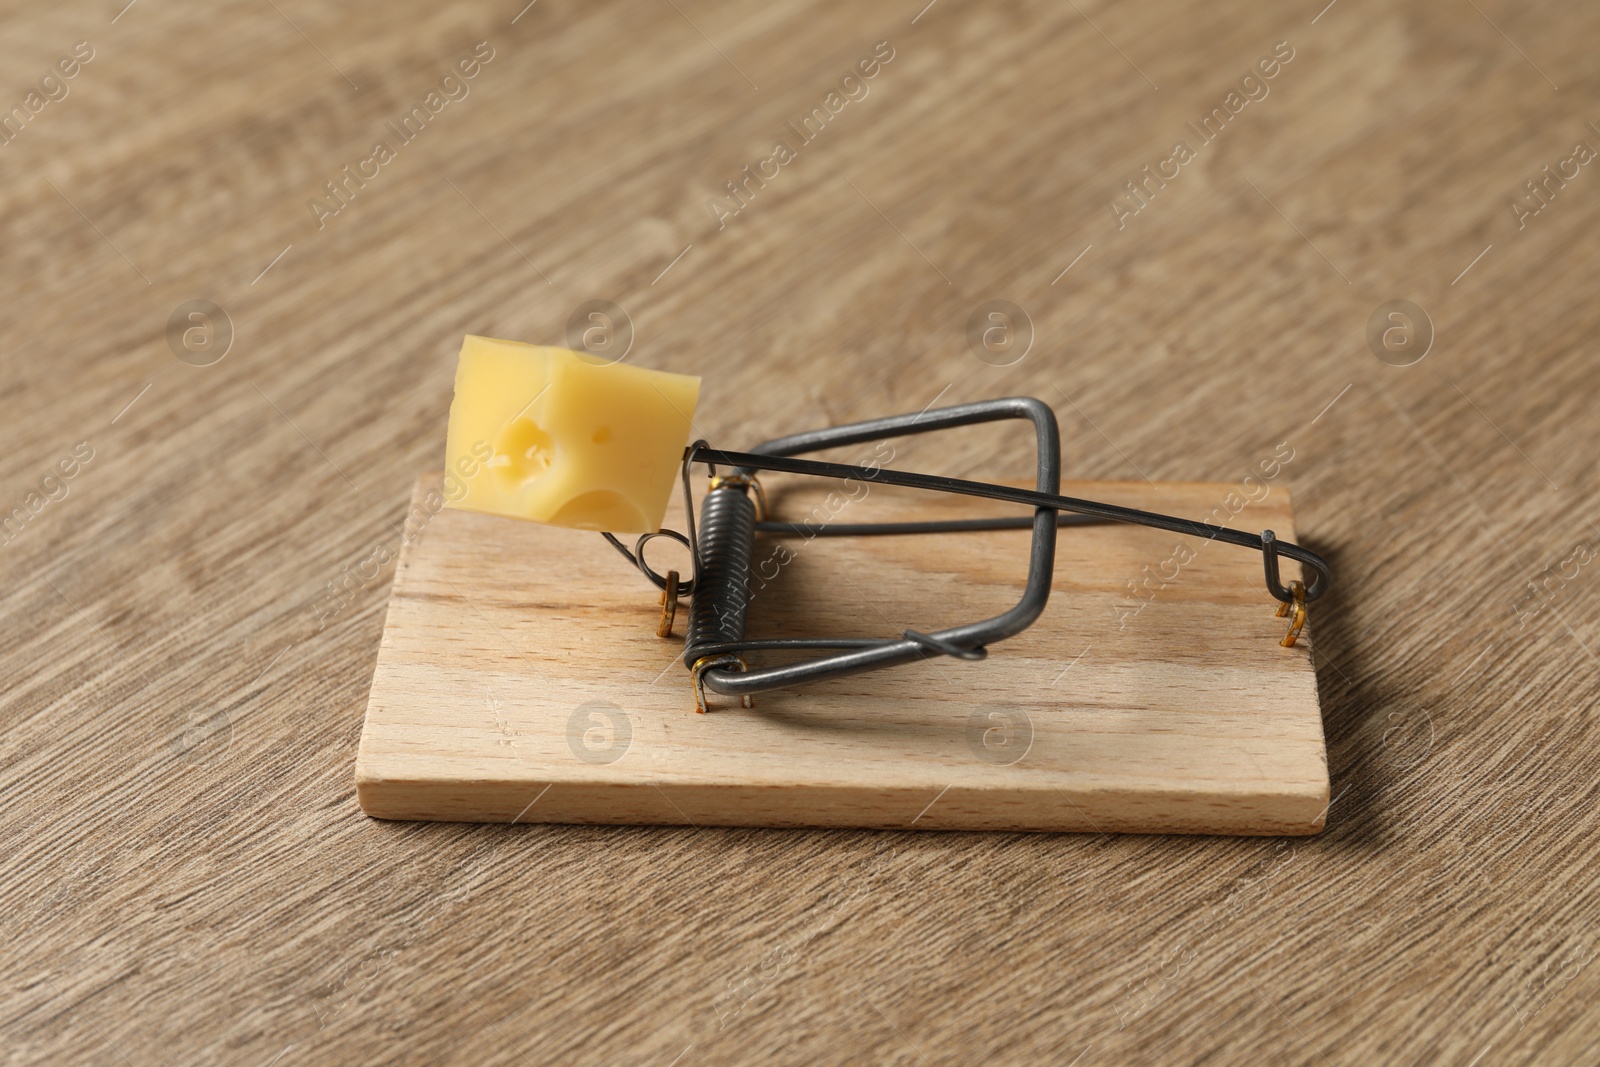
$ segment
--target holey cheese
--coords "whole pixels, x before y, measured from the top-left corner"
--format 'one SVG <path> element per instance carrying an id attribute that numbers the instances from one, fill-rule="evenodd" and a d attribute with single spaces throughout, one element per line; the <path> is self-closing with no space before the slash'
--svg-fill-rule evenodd
<path id="1" fill-rule="evenodd" d="M 468 335 L 460 352 L 447 435 L 446 501 L 451 506 L 575 528 L 622 533 L 658 531 L 687 446 L 701 379 L 697 377 L 625 366 L 566 350 Z"/>

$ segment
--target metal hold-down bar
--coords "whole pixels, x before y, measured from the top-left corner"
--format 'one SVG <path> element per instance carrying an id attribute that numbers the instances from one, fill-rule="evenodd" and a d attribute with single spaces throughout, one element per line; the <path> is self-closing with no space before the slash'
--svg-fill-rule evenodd
<path id="1" fill-rule="evenodd" d="M 1275 598 L 1288 603 L 1293 594 L 1278 581 L 1277 557 L 1285 556 L 1312 567 L 1318 574 L 1306 591 L 1306 600 L 1315 600 L 1325 591 L 1332 574 L 1325 560 L 1312 551 L 1289 542 L 1277 541 L 1271 530 L 1258 535 L 1206 523 L 1131 508 L 1000 485 L 939 476 L 824 462 L 773 458 L 759 454 L 700 448 L 691 457 L 696 462 L 737 464 L 771 471 L 814 475 L 819 477 L 872 479 L 879 483 L 934 490 L 1026 504 L 1042 509 L 1069 511 L 1103 520 L 1141 525 L 1263 551 L 1268 590 Z M 897 532 L 938 532 L 948 525 L 943 523 L 913 524 L 891 524 Z M 975 520 L 985 526 L 967 525 L 966 529 L 987 528 L 989 520 Z"/>

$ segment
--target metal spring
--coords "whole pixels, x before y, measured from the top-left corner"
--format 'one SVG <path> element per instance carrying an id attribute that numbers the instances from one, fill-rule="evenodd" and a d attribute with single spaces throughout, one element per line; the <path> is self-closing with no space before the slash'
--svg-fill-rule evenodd
<path id="1" fill-rule="evenodd" d="M 711 490 L 704 498 L 698 526 L 698 557 L 683 662 L 693 669 L 711 646 L 743 642 L 750 593 L 749 577 L 753 552 L 756 508 L 741 482 L 728 481 Z"/>

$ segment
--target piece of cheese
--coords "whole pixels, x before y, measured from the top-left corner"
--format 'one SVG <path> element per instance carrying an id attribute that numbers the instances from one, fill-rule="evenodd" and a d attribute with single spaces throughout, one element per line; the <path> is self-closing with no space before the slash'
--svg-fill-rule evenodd
<path id="1" fill-rule="evenodd" d="M 622 533 L 658 531 L 687 446 L 700 378 L 600 361 L 568 350 L 468 335 L 461 346 L 447 433 L 445 499 L 450 506 L 577 528 Z"/>

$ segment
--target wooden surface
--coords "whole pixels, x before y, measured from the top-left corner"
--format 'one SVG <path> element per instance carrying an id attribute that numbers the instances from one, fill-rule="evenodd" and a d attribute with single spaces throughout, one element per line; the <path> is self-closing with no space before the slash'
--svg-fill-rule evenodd
<path id="1" fill-rule="evenodd" d="M 442 475 L 421 477 L 412 500 L 415 533 L 401 546 L 357 759 L 358 802 L 367 814 L 383 818 L 512 823 L 523 822 L 1305 835 L 1322 829 L 1330 795 L 1310 628 L 1293 649 L 1280 646 L 1286 627 L 1262 586 L 1260 554 L 1120 525 L 1060 530 L 1052 595 L 1040 620 L 974 665 L 948 659 L 758 695 L 753 709 L 709 693 L 710 714 L 697 714 L 682 647 L 688 607 L 672 641 L 659 638 L 657 593 L 598 536 L 443 507 Z M 748 637 L 882 637 L 976 621 L 1005 612 L 1022 594 L 1031 531 L 1015 530 L 944 536 L 756 538 Z M 854 482 L 817 482 L 766 476 L 773 517 L 813 523 L 943 519 L 1025 513 L 1026 509 Z M 1242 488 L 1234 483 L 1064 482 L 1062 493 L 1202 520 Z M 1288 492 L 1266 484 L 1229 525 L 1295 538 Z M 1148 567 L 1171 582 L 1149 582 L 1133 610 L 1124 577 Z M 688 556 L 654 542 L 653 566 L 688 568 Z M 681 496 L 674 493 L 666 527 L 686 529 Z M 783 659 L 751 653 L 752 666 Z"/>
<path id="2" fill-rule="evenodd" d="M 602 5 L 494 3 L 132 5 L 10 3 L 0 25 L 6 107 L 83 39 L 96 56 L 0 155 L 0 388 L 4 508 L 16 508 L 84 440 L 94 457 L 0 549 L 5 598 L 0 749 L 0 1049 L 21 1063 L 718 1063 L 1565 1064 L 1600 1060 L 1598 661 L 1596 471 L 1600 174 L 1587 165 L 1520 231 L 1507 198 L 1595 134 L 1600 13 L 1591 4 L 1174 2 Z M 1236 481 L 1287 440 L 1299 533 L 1338 569 L 1313 618 L 1333 795 L 1325 833 L 1305 839 L 418 825 L 368 820 L 355 802 L 354 763 L 393 565 L 415 473 L 439 467 L 454 358 L 464 332 L 558 342 L 571 311 L 592 298 L 627 306 L 638 365 L 706 374 L 700 432 L 738 447 L 774 432 L 994 395 L 1037 394 L 1061 412 L 1069 477 Z M 481 40 L 496 58 L 322 230 L 306 204 Z M 883 40 L 896 58 L 723 230 L 705 206 Z M 1109 203 L 1283 39 L 1297 57 L 1121 231 Z M 994 427 L 903 449 L 898 463 L 960 475 L 1028 477 L 1009 429 Z M 175 360 L 163 334 L 173 309 L 196 298 L 224 306 L 237 333 L 227 357 L 203 368 Z M 1439 335 L 1425 359 L 1405 368 L 1378 361 L 1364 336 L 1375 308 L 1401 298 L 1423 305 Z M 1025 307 L 1037 335 L 1025 359 L 1005 368 L 974 358 L 964 327 L 993 298 Z M 348 600 L 325 599 L 348 567 Z"/>

